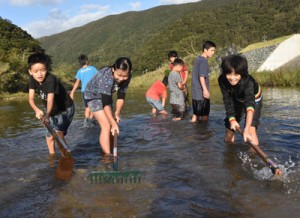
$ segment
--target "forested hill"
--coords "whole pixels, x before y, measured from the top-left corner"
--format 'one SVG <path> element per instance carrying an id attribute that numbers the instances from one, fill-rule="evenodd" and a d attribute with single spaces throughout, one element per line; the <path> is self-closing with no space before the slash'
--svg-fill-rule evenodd
<path id="1" fill-rule="evenodd" d="M 133 62 L 135 75 L 140 74 L 146 70 L 150 71 L 161 65 L 166 59 L 166 54 L 169 49 L 177 49 L 182 57 L 190 53 L 199 53 L 203 40 L 210 39 L 216 42 L 219 48 L 234 44 L 238 47 L 243 47 L 248 44 L 289 34 L 300 32 L 300 0 L 203 0 L 199 2 L 179 5 L 162 6 L 139 12 L 129 12 L 118 15 L 112 15 L 80 27 L 58 34 L 38 39 L 48 53 L 53 56 L 54 65 L 69 71 L 70 66 L 77 68 L 77 56 L 81 53 L 88 54 L 93 64 L 97 67 L 110 64 L 119 56 L 124 55 L 129 56 Z"/>
<path id="2" fill-rule="evenodd" d="M 43 51 L 40 45 L 40 42 L 32 38 L 32 36 L 25 31 L 8 20 L 0 17 L 0 93 L 4 92 L 8 92 L 10 93 L 20 91 L 27 91 L 28 84 L 27 61 L 28 56 L 33 52 L 38 51 Z"/>

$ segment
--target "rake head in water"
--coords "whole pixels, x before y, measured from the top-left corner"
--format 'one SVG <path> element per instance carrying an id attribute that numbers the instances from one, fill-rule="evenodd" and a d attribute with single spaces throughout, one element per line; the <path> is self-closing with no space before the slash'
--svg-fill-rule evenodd
<path id="1" fill-rule="evenodd" d="M 104 172 L 101 172 L 95 171 L 90 173 L 89 178 L 90 179 L 92 183 L 108 184 L 121 183 L 140 183 L 141 177 L 140 172 L 136 171 L 128 171 L 124 172 L 120 171 Z"/>

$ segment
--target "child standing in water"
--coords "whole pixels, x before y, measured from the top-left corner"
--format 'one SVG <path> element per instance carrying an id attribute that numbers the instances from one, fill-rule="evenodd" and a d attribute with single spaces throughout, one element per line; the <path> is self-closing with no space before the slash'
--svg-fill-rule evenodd
<path id="1" fill-rule="evenodd" d="M 225 142 L 229 143 L 233 143 L 235 140 L 234 132 L 238 126 L 243 114 L 246 114 L 245 121 L 245 126 L 243 134 L 244 140 L 246 142 L 248 141 L 257 146 L 259 142 L 256 131 L 259 124 L 259 120 L 261 112 L 262 104 L 262 91 L 260 87 L 253 77 L 248 73 L 248 66 L 246 58 L 239 55 L 232 55 L 224 58 L 221 65 L 221 74 L 218 79 L 219 84 L 223 97 L 226 113 L 225 123 L 226 131 L 225 138 Z"/>
<path id="2" fill-rule="evenodd" d="M 30 105 L 35 112 L 37 119 L 43 119 L 43 122 L 50 122 L 51 127 L 55 130 L 57 134 L 61 139 L 65 141 L 64 137 L 67 133 L 68 128 L 73 118 L 74 113 L 75 109 L 73 101 L 68 94 L 63 86 L 60 82 L 54 75 L 50 73 L 51 69 L 51 62 L 50 58 L 46 55 L 41 53 L 37 53 L 29 56 L 28 60 L 29 72 L 30 76 L 29 85 L 29 96 L 28 100 Z M 55 154 L 54 139 L 50 133 L 48 132 L 46 136 L 46 143 L 47 143 L 49 152 L 51 155 Z M 39 97 L 43 102 L 46 108 L 46 114 L 37 106 L 34 99 L 36 92 Z"/>
<path id="3" fill-rule="evenodd" d="M 87 55 L 83 54 L 81 54 L 78 58 L 79 63 L 81 67 L 77 72 L 76 77 L 76 81 L 70 94 L 70 96 L 73 100 L 74 98 L 74 94 L 80 83 L 81 81 L 81 91 L 85 108 L 85 114 L 84 126 L 90 126 L 92 123 L 93 114 L 91 112 L 88 106 L 87 107 L 87 102 L 85 98 L 84 100 L 84 92 L 86 85 L 93 76 L 97 71 L 96 67 L 90 66 L 89 67 L 89 63 Z"/>
<path id="4" fill-rule="evenodd" d="M 215 42 L 210 41 L 204 42 L 201 55 L 197 57 L 194 63 L 192 74 L 192 98 L 193 114 L 191 122 L 198 122 L 200 116 L 202 121 L 208 121 L 210 110 L 210 99 L 209 80 L 210 70 L 208 62 L 208 58 L 210 58 L 214 55 L 216 48 Z"/>
<path id="5" fill-rule="evenodd" d="M 183 90 L 184 88 L 182 84 L 182 80 L 180 76 L 180 72 L 181 72 L 184 65 L 184 61 L 181 59 L 175 59 L 173 63 L 173 67 L 171 72 L 170 73 L 168 78 L 170 93 L 170 103 L 172 107 L 172 113 L 176 116 L 172 119 L 175 120 L 182 120 L 184 116 L 185 110 L 185 105 L 184 94 Z"/>
<path id="6" fill-rule="evenodd" d="M 101 132 L 99 138 L 100 145 L 104 154 L 110 154 L 110 133 L 114 134 L 116 130 L 119 135 L 119 129 L 118 124 L 120 121 L 120 114 L 123 106 L 127 88 L 130 82 L 131 78 L 131 74 L 132 64 L 129 58 L 122 57 L 117 59 L 113 65 L 109 67 L 105 67 L 99 70 L 88 83 L 84 92 L 84 98 L 88 100 L 88 105 L 91 111 L 97 120 L 101 128 Z M 112 109 L 112 94 L 117 91 L 117 95 L 116 108 L 114 115 Z"/>
<path id="7" fill-rule="evenodd" d="M 189 105 L 188 94 L 187 77 L 188 79 L 188 69 L 185 63 L 184 64 L 182 70 L 181 69 L 180 74 L 182 81 L 183 89 L 185 100 L 186 106 Z M 172 50 L 168 52 L 168 56 L 170 63 L 170 70 L 172 70 L 174 61 L 175 59 L 179 58 L 177 52 L 173 50 Z"/>
<path id="8" fill-rule="evenodd" d="M 146 93 L 146 99 L 148 103 L 152 106 L 152 114 L 156 114 L 157 110 L 160 114 L 168 114 L 166 110 L 164 109 L 167 96 L 167 88 L 166 88 L 168 84 L 168 77 L 164 77 L 164 78 L 162 81 L 158 80 L 153 83 Z M 160 96 L 162 99 L 162 101 L 160 101 Z"/>

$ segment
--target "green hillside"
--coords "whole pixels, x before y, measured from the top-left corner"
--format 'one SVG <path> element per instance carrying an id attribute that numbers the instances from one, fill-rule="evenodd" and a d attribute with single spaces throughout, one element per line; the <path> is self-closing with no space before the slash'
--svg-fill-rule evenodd
<path id="1" fill-rule="evenodd" d="M 39 42 L 31 37 L 28 33 L 17 26 L 13 24 L 8 20 L 0 17 L 0 93 L 6 92 L 11 93 L 22 91 L 27 91 L 28 84 L 27 61 L 28 56 L 33 52 L 38 51 L 42 51 L 42 49 Z"/>
<path id="2" fill-rule="evenodd" d="M 252 43 L 261 41 L 265 37 L 269 39 L 300 32 L 300 0 L 204 0 L 199 2 L 181 5 L 162 6 L 139 12 L 129 12 L 118 15 L 109 16 L 81 27 L 48 37 L 44 37 L 39 39 L 46 51 L 53 56 L 54 65 L 62 70 L 71 71 L 77 68 L 76 58 L 81 52 L 89 55 L 94 66 L 99 67 L 110 64 L 119 56 L 124 55 L 128 56 L 132 59 L 135 75 L 141 74 L 146 71 L 151 71 L 156 69 L 166 61 L 166 54 L 169 49 L 177 49 L 182 56 L 194 53 L 199 53 L 203 40 L 210 39 L 216 42 L 219 48 L 228 46 L 233 44 L 240 48 Z"/>
<path id="3" fill-rule="evenodd" d="M 236 50 L 251 44 L 300 32 L 300 0 L 203 0 L 195 3 L 176 5 L 159 6 L 148 10 L 136 12 L 129 12 L 117 15 L 112 15 L 77 28 L 57 34 L 35 40 L 25 31 L 5 19 L 0 18 L 0 92 L 14 92 L 27 90 L 27 75 L 26 58 L 34 51 L 45 49 L 47 54 L 52 56 L 54 73 L 66 84 L 72 85 L 75 73 L 78 68 L 77 58 L 80 53 L 86 53 L 90 58 L 91 63 L 98 68 L 111 64 L 118 56 L 127 56 L 132 59 L 134 77 L 160 68 L 167 63 L 167 50 L 176 49 L 182 57 L 192 57 L 186 59 L 188 66 L 192 66 L 193 57 L 200 53 L 202 42 L 208 39 L 215 41 L 217 45 L 217 53 L 215 57 L 218 61 L 222 55 L 226 55 L 229 48 Z M 212 69 L 218 68 L 218 63 L 213 60 Z"/>

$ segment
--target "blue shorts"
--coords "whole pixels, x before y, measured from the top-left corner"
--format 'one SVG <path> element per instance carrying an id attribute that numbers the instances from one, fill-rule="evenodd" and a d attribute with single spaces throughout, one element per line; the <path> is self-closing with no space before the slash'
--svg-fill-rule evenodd
<path id="1" fill-rule="evenodd" d="M 89 107 L 88 106 L 88 101 L 90 101 L 84 98 L 84 93 L 82 93 L 82 96 L 85 108 Z"/>
<path id="2" fill-rule="evenodd" d="M 153 99 L 146 96 L 146 99 L 149 104 L 154 108 L 155 108 L 159 111 L 165 110 L 164 109 L 164 107 L 163 107 L 161 102 L 158 100 Z"/>
<path id="3" fill-rule="evenodd" d="M 71 123 L 75 112 L 75 107 L 73 103 L 66 111 L 61 112 L 61 113 L 56 115 L 50 116 L 49 121 L 50 119 L 50 125 L 54 130 L 63 132 L 65 136 L 67 133 L 68 128 Z M 50 132 L 47 132 L 47 136 L 49 137 L 51 136 Z"/>

